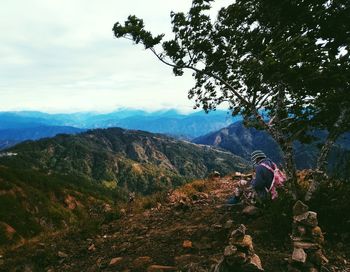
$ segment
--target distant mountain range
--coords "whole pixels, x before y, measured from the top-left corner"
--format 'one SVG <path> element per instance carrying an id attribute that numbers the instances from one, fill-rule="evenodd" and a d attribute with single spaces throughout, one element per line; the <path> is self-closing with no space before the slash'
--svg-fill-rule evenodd
<path id="1" fill-rule="evenodd" d="M 240 120 L 239 116 L 234 118 L 225 112 L 220 110 L 206 114 L 202 111 L 186 115 L 174 110 L 148 112 L 140 110 L 126 109 L 122 109 L 110 113 L 102 114 L 86 112 L 67 114 L 50 114 L 32 111 L 6 112 L 0 112 L 0 150 L 25 140 L 35 140 L 40 138 L 51 137 L 61 133 L 72 134 L 78 133 L 87 129 L 117 127 L 142 130 L 157 133 L 161 133 L 184 139 L 191 139 L 225 127 L 235 121 Z"/>
<path id="2" fill-rule="evenodd" d="M 28 140 L 37 140 L 43 138 L 52 137 L 58 134 L 74 134 L 86 131 L 86 129 L 81 129 L 73 127 L 63 126 L 41 126 L 35 127 L 13 128 L 4 129 L 0 129 L 0 150 L 10 147 L 18 143 Z"/>
<path id="3" fill-rule="evenodd" d="M 242 122 L 237 122 L 227 127 L 200 137 L 193 139 L 193 143 L 208 145 L 225 149 L 248 160 L 250 159 L 250 155 L 253 150 L 259 149 L 264 151 L 268 157 L 278 163 L 282 162 L 282 158 L 281 151 L 277 144 L 267 132 L 255 129 L 256 128 L 245 128 Z M 329 172 L 338 177 L 350 177 L 350 133 L 346 133 L 337 141 L 329 156 L 329 163 L 328 168 Z M 311 133 L 320 140 L 310 144 L 303 144 L 299 142 L 294 142 L 294 148 L 296 163 L 299 169 L 311 168 L 315 167 L 317 156 L 319 149 L 318 144 L 326 138 L 328 132 L 322 131 L 315 131 Z"/>

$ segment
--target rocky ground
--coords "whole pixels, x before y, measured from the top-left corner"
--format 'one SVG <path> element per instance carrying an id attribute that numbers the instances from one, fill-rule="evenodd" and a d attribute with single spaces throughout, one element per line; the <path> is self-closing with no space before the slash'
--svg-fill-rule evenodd
<path id="1" fill-rule="evenodd" d="M 293 251 L 287 235 L 283 241 L 266 228 L 266 220 L 263 210 L 256 214 L 243 214 L 244 205 L 225 206 L 225 201 L 232 193 L 237 185 L 230 176 L 222 178 L 210 180 L 211 185 L 201 192 L 191 193 L 191 198 L 183 191 L 176 190 L 168 195 L 167 200 L 148 210 L 142 211 L 134 211 L 131 204 L 130 210 L 123 211 L 123 216 L 119 219 L 103 225 L 98 230 L 74 233 L 69 232 L 64 235 L 60 235 L 30 243 L 18 248 L 4 253 L 0 258 L 0 271 L 45 271 L 49 272 L 64 271 L 202 271 L 211 271 L 219 263 L 223 256 L 225 247 L 229 244 L 229 237 L 231 232 L 242 224 L 246 226 L 246 233 L 252 237 L 255 253 L 260 257 L 264 271 L 286 271 L 289 257 Z M 331 264 L 325 271 L 350 271 L 350 267 L 347 263 L 346 258 L 336 258 L 328 255 Z"/>

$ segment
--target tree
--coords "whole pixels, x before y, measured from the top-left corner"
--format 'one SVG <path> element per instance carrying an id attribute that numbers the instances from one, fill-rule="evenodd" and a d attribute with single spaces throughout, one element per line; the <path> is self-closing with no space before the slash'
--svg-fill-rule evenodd
<path id="1" fill-rule="evenodd" d="M 187 96 L 195 101 L 195 108 L 201 107 L 206 111 L 215 110 L 218 105 L 226 102 L 233 115 L 241 114 L 245 119 L 246 123 L 268 131 L 280 146 L 284 154 L 287 172 L 296 196 L 296 174 L 292 143 L 295 139 L 302 138 L 320 108 L 315 102 L 322 102 L 329 93 L 329 89 L 322 93 L 317 88 L 319 80 L 328 70 L 323 67 L 331 67 L 325 47 L 319 44 L 319 37 L 328 26 L 325 21 L 320 28 L 318 21 L 324 15 L 330 13 L 333 20 L 339 13 L 333 11 L 332 1 L 266 1 L 258 0 L 238 1 L 220 10 L 215 21 L 212 21 L 208 14 L 212 0 L 194 0 L 188 14 L 171 12 L 171 21 L 174 38 L 163 42 L 164 34 L 153 36 L 145 27 L 143 21 L 135 16 L 130 16 L 123 25 L 117 22 L 113 28 L 115 36 L 131 39 L 136 44 L 142 44 L 155 55 L 158 60 L 171 67 L 176 76 L 181 76 L 185 69 L 191 70 L 196 83 Z"/>

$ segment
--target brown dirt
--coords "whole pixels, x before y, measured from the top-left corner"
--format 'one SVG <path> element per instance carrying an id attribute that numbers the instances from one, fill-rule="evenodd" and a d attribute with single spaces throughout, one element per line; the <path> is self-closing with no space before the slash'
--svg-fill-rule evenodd
<path id="1" fill-rule="evenodd" d="M 130 211 L 120 219 L 101 226 L 97 231 L 69 233 L 64 235 L 21 247 L 6 253 L 0 261 L 0 271 L 91 271 L 148 271 L 153 271 L 154 265 L 168 266 L 160 271 L 207 271 L 221 259 L 225 247 L 228 243 L 228 234 L 240 224 L 245 224 L 248 229 L 247 233 L 252 236 L 256 253 L 260 256 L 265 271 L 286 271 L 287 259 L 291 252 L 288 237 L 283 241 L 273 235 L 266 227 L 266 220 L 263 214 L 253 218 L 246 217 L 241 214 L 243 206 L 239 205 L 228 207 L 223 204 L 232 193 L 236 185 L 229 176 L 213 181 L 209 192 L 197 192 L 191 199 L 175 190 L 166 202 L 154 208 L 141 212 Z M 233 220 L 233 226 L 225 226 L 228 220 Z M 350 270 L 332 270 L 336 271 L 350 271 Z"/>

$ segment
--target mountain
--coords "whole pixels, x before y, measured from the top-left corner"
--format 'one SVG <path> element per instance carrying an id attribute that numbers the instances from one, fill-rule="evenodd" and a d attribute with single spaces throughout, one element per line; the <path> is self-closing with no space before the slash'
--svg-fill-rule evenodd
<path id="1" fill-rule="evenodd" d="M 148 193 L 178 185 L 186 180 L 205 176 L 214 170 L 224 173 L 237 170 L 244 170 L 247 166 L 247 162 L 241 158 L 228 152 L 205 146 L 201 146 L 188 142 L 176 140 L 167 136 L 140 131 L 126 130 L 118 128 L 92 130 L 78 135 L 59 135 L 53 138 L 40 140 L 35 142 L 29 141 L 8 149 L 8 152 L 16 153 L 16 156 L 3 156 L 0 160 L 0 164 L 28 169 L 38 169 L 46 174 L 55 173 L 68 174 L 76 176 L 80 176 L 95 182 L 107 184 L 113 184 L 126 189 L 143 193 Z"/>
<path id="2" fill-rule="evenodd" d="M 248 164 L 245 160 L 226 151 L 178 140 L 162 135 L 139 131 L 126 130 L 118 128 L 92 130 L 76 135 L 61 134 L 51 138 L 47 138 L 36 141 L 27 141 L 19 144 L 0 153 L 0 245 L 14 244 L 44 232 L 51 232 L 80 224 L 85 225 L 92 216 L 103 214 L 105 209 L 110 210 L 109 206 L 125 202 L 129 191 L 142 195 L 163 192 L 186 183 L 195 178 L 205 177 L 216 170 L 223 174 L 235 171 L 242 171 L 246 169 Z M 114 219 L 114 215 L 109 213 L 108 216 Z"/>
<path id="3" fill-rule="evenodd" d="M 162 133 L 186 139 L 191 139 L 225 127 L 235 121 L 239 120 L 239 117 L 233 117 L 226 112 L 219 110 L 206 114 L 202 111 L 195 112 L 190 114 L 184 114 L 172 109 L 168 110 L 149 112 L 141 110 L 129 109 L 121 109 L 110 113 L 100 114 L 102 113 L 82 112 L 67 114 L 50 114 L 39 112 L 24 111 L 14 112 L 0 112 L 0 130 L 8 129 L 31 128 L 42 126 L 67 126 L 85 129 L 116 127 L 120 127 L 128 129 L 133 129 L 144 130 L 156 133 Z"/>
<path id="4" fill-rule="evenodd" d="M 266 155 L 276 162 L 281 163 L 282 159 L 281 151 L 277 144 L 267 132 L 252 128 L 246 128 L 242 122 L 235 122 L 229 126 L 212 133 L 193 139 L 193 143 L 208 145 L 222 148 L 231 152 L 248 160 L 250 159 L 250 155 L 253 150 L 259 149 L 264 151 Z M 338 177 L 348 177 L 350 174 L 350 166 L 349 162 L 350 154 L 350 133 L 346 133 L 337 141 L 329 156 L 329 165 L 328 169 L 331 174 Z M 294 144 L 294 149 L 297 167 L 298 169 L 313 168 L 316 163 L 317 155 L 319 151 L 319 143 L 325 140 L 327 132 L 323 131 L 313 131 L 311 134 L 320 140 L 310 144 L 304 144 L 297 141 Z"/>
<path id="5" fill-rule="evenodd" d="M 36 127 L 26 127 L 16 128 L 0 129 L 0 150 L 4 149 L 26 140 L 37 140 L 43 138 L 56 136 L 58 134 L 76 134 L 87 130 L 73 127 L 63 126 L 47 126 L 41 125 Z"/>

